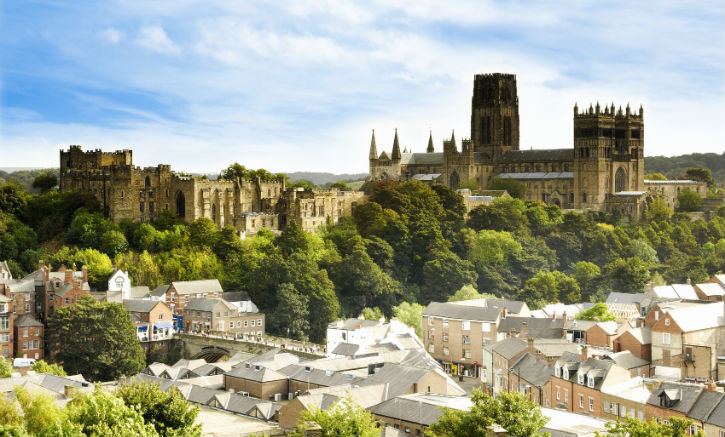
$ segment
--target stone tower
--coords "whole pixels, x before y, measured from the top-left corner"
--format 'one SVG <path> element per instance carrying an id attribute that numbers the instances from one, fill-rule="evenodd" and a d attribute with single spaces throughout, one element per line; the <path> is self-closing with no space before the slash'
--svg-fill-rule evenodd
<path id="1" fill-rule="evenodd" d="M 471 135 L 475 152 L 486 152 L 492 159 L 496 160 L 503 156 L 508 150 L 519 150 L 519 118 L 516 79 L 515 75 L 511 74 L 494 73 L 492 74 L 479 74 L 474 76 L 474 87 L 472 100 Z"/>
<path id="2" fill-rule="evenodd" d="M 623 112 L 621 107 L 616 111 L 614 105 L 602 108 L 598 103 L 580 113 L 577 105 L 574 106 L 574 192 L 579 197 L 572 200 L 576 208 L 590 208 L 599 209 L 611 194 L 626 191 L 645 191 L 644 182 L 644 135 L 643 110 L 641 106 L 638 113 L 632 112 L 628 104 Z"/>

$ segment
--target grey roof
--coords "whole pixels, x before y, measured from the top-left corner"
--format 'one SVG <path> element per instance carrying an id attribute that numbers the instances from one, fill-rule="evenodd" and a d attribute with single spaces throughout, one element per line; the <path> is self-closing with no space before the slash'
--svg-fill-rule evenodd
<path id="1" fill-rule="evenodd" d="M 623 333 L 622 335 L 629 333 L 642 344 L 651 344 L 651 327 L 641 327 L 637 328 L 633 328 Z"/>
<path id="2" fill-rule="evenodd" d="M 660 396 L 666 396 L 672 400 L 674 400 L 674 404 L 670 409 L 686 414 L 694 404 L 701 392 L 701 388 L 689 386 L 683 386 L 664 382 L 657 389 L 653 390 L 647 401 L 647 404 L 658 406 L 660 405 Z"/>
<path id="3" fill-rule="evenodd" d="M 432 302 L 423 310 L 422 315 L 443 317 L 455 319 L 480 321 L 495 322 L 500 314 L 500 310 L 495 308 L 488 308 L 477 306 L 469 306 L 452 303 L 446 303 Z"/>
<path id="4" fill-rule="evenodd" d="M 57 290 L 56 289 L 55 295 L 59 296 L 63 296 L 73 289 L 73 284 L 65 284 L 62 286 Z"/>
<path id="5" fill-rule="evenodd" d="M 645 295 L 644 293 L 631 293 L 611 292 L 607 298 L 606 301 L 607 304 L 617 303 L 628 304 L 639 304 L 643 299 Z"/>
<path id="6" fill-rule="evenodd" d="M 563 338 L 562 319 L 522 317 L 509 317 L 501 320 L 497 328 L 497 332 L 502 333 L 508 333 L 513 329 L 515 332 L 520 333 L 524 324 L 526 324 L 527 338 L 550 338 L 548 339 Z"/>
<path id="7" fill-rule="evenodd" d="M 130 286 L 129 294 L 132 299 L 140 298 L 145 297 L 150 294 L 150 290 L 148 286 L 132 286 L 131 288 Z"/>
<path id="8" fill-rule="evenodd" d="M 525 150 L 512 150 L 503 155 L 502 163 L 537 162 L 566 161 L 573 161 L 574 157 L 574 148 L 568 149 L 547 149 Z"/>
<path id="9" fill-rule="evenodd" d="M 43 374 L 43 378 L 38 384 L 46 388 L 59 393 L 63 393 L 66 385 L 70 385 L 74 387 L 85 387 L 89 386 L 89 382 L 81 381 L 67 377 L 63 377 L 47 374 Z"/>
<path id="10" fill-rule="evenodd" d="M 724 394 L 711 390 L 703 389 L 700 395 L 692 406 L 687 414 L 688 417 L 701 421 L 705 421 L 711 415 L 712 411 L 716 408 L 723 398 Z"/>
<path id="11" fill-rule="evenodd" d="M 150 295 L 156 297 L 160 297 L 165 295 L 170 286 L 170 284 L 164 284 L 157 286 L 155 289 L 150 292 Z"/>
<path id="12" fill-rule="evenodd" d="M 206 312 L 212 312 L 218 304 L 222 303 L 229 308 L 229 304 L 222 299 L 216 298 L 212 299 L 204 298 L 195 298 L 190 300 L 188 304 L 185 305 L 184 310 L 190 310 Z"/>
<path id="13" fill-rule="evenodd" d="M 210 279 L 206 280 L 182 281 L 175 281 L 171 284 L 178 294 L 190 294 L 212 292 L 223 292 L 220 282 L 216 279 Z"/>
<path id="14" fill-rule="evenodd" d="M 597 325 L 598 321 L 582 320 L 566 320 L 563 327 L 569 331 L 586 331 Z"/>
<path id="15" fill-rule="evenodd" d="M 405 153 L 401 154 L 401 159 L 400 163 L 410 165 L 440 165 L 444 163 L 444 154 L 440 152 L 436 152 L 432 153 Z"/>
<path id="16" fill-rule="evenodd" d="M 376 372 L 358 383 L 361 386 L 365 386 L 379 384 L 388 384 L 388 397 L 394 397 L 404 394 L 415 384 L 428 374 L 432 370 L 423 368 L 402 365 L 391 363 L 385 363 L 382 367 L 376 368 Z"/>
<path id="17" fill-rule="evenodd" d="M 516 355 L 527 349 L 527 342 L 516 338 L 509 338 L 502 341 L 495 343 L 491 346 L 491 350 L 502 356 L 507 359 L 511 359 Z"/>
<path id="18" fill-rule="evenodd" d="M 191 402 L 207 405 L 219 392 L 219 390 L 200 386 L 196 385 L 191 385 L 189 393 L 187 395 L 187 400 Z"/>
<path id="19" fill-rule="evenodd" d="M 566 351 L 561 354 L 561 357 L 555 362 L 563 367 L 564 364 L 569 365 L 569 369 L 573 367 L 570 365 L 578 365 L 582 361 L 581 359 L 582 357 L 580 353 L 574 353 Z"/>
<path id="20" fill-rule="evenodd" d="M 649 362 L 638 357 L 633 354 L 629 351 L 620 352 L 608 355 L 608 358 L 612 359 L 619 366 L 629 370 L 635 368 L 650 364 Z"/>
<path id="21" fill-rule="evenodd" d="M 495 299 L 486 299 L 486 306 L 489 308 L 493 308 L 501 310 L 505 307 L 507 308 L 507 312 L 516 314 L 520 314 L 526 304 L 522 301 L 503 300 Z"/>
<path id="22" fill-rule="evenodd" d="M 704 422 L 717 426 L 725 428 L 725 396 L 715 407 L 710 414 L 708 418 Z"/>
<path id="23" fill-rule="evenodd" d="M 534 339 L 534 345 L 535 349 L 543 354 L 544 357 L 561 357 L 564 352 L 579 353 L 579 346 L 562 338 L 557 339 Z"/>
<path id="24" fill-rule="evenodd" d="M 539 360 L 527 351 L 524 355 L 511 366 L 511 371 L 516 375 L 537 387 L 543 387 L 551 378 L 554 373 L 554 368 L 545 361 Z"/>
<path id="25" fill-rule="evenodd" d="M 442 175 L 439 173 L 432 173 L 430 174 L 416 174 L 411 177 L 411 179 L 423 181 L 433 181 L 439 178 Z"/>
<path id="26" fill-rule="evenodd" d="M 518 172 L 514 173 L 501 173 L 497 175 L 499 178 L 506 179 L 517 179 L 526 180 L 539 179 L 543 180 L 552 179 L 573 179 L 573 172 Z"/>
<path id="27" fill-rule="evenodd" d="M 250 364 L 249 367 L 245 364 L 234 367 L 224 375 L 236 378 L 259 382 L 266 382 L 287 379 L 286 375 L 259 365 Z"/>
<path id="28" fill-rule="evenodd" d="M 123 305 L 126 310 L 130 312 L 134 312 L 147 313 L 151 311 L 155 306 L 162 302 L 142 299 L 131 299 L 123 301 Z"/>
<path id="29" fill-rule="evenodd" d="M 43 326 L 43 324 L 37 320 L 33 318 L 30 314 L 22 314 L 15 319 L 14 324 L 17 327 L 30 327 Z"/>
<path id="30" fill-rule="evenodd" d="M 424 402 L 420 402 L 410 399 L 396 397 L 368 408 L 370 412 L 377 415 L 412 423 L 422 424 L 428 426 L 436 422 L 444 412 L 439 406 Z"/>
<path id="31" fill-rule="evenodd" d="M 353 376 L 327 370 L 316 369 L 308 366 L 293 364 L 282 368 L 278 371 L 280 374 L 287 375 L 290 379 L 298 381 L 326 387 L 351 383 Z"/>
<path id="32" fill-rule="evenodd" d="M 598 390 L 601 389 L 604 380 L 608 374 L 610 369 L 616 364 L 611 361 L 594 358 L 589 358 L 586 360 L 581 362 L 577 370 L 577 374 L 583 374 L 585 375 L 591 373 L 595 376 L 595 380 L 594 389 Z"/>
<path id="33" fill-rule="evenodd" d="M 332 354 L 337 355 L 354 356 L 360 348 L 360 346 L 356 344 L 348 343 L 343 342 L 337 345 L 332 352 Z"/>

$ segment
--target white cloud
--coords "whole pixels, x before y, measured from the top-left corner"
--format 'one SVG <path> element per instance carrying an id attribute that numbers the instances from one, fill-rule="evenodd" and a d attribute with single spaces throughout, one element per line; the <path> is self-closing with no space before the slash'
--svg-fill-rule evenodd
<path id="1" fill-rule="evenodd" d="M 113 44 L 118 44 L 122 37 L 122 35 L 120 31 L 112 27 L 108 27 L 100 32 L 101 37 Z"/>
<path id="2" fill-rule="evenodd" d="M 158 26 L 147 26 L 140 29 L 138 38 L 136 39 L 137 44 L 150 50 L 159 53 L 176 55 L 180 53 L 180 49 L 168 36 L 162 27 Z"/>

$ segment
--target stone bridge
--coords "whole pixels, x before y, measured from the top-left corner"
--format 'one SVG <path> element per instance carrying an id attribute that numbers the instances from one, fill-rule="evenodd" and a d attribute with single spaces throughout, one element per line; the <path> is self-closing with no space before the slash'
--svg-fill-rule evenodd
<path id="1" fill-rule="evenodd" d="M 182 343 L 184 358 L 191 359 L 204 358 L 207 362 L 226 361 L 237 352 L 243 352 L 255 354 L 264 352 L 279 347 L 290 353 L 297 355 L 305 359 L 316 359 L 325 357 L 324 347 L 320 346 L 316 348 L 313 346 L 300 344 L 292 340 L 276 339 L 266 339 L 261 342 L 253 342 L 215 336 L 205 336 L 182 333 L 174 334 L 174 340 Z"/>

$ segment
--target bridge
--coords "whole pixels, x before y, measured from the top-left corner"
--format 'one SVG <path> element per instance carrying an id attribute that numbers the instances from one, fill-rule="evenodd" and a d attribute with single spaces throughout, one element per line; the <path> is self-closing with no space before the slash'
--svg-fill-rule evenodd
<path id="1" fill-rule="evenodd" d="M 260 342 L 240 340 L 211 335 L 199 335 L 183 333 L 174 334 L 174 340 L 182 343 L 184 358 L 193 359 L 203 358 L 208 362 L 226 361 L 237 352 L 242 352 L 254 354 L 265 352 L 275 348 L 279 348 L 305 359 L 316 359 L 326 357 L 324 346 L 310 343 L 302 343 L 295 340 L 266 337 Z"/>

